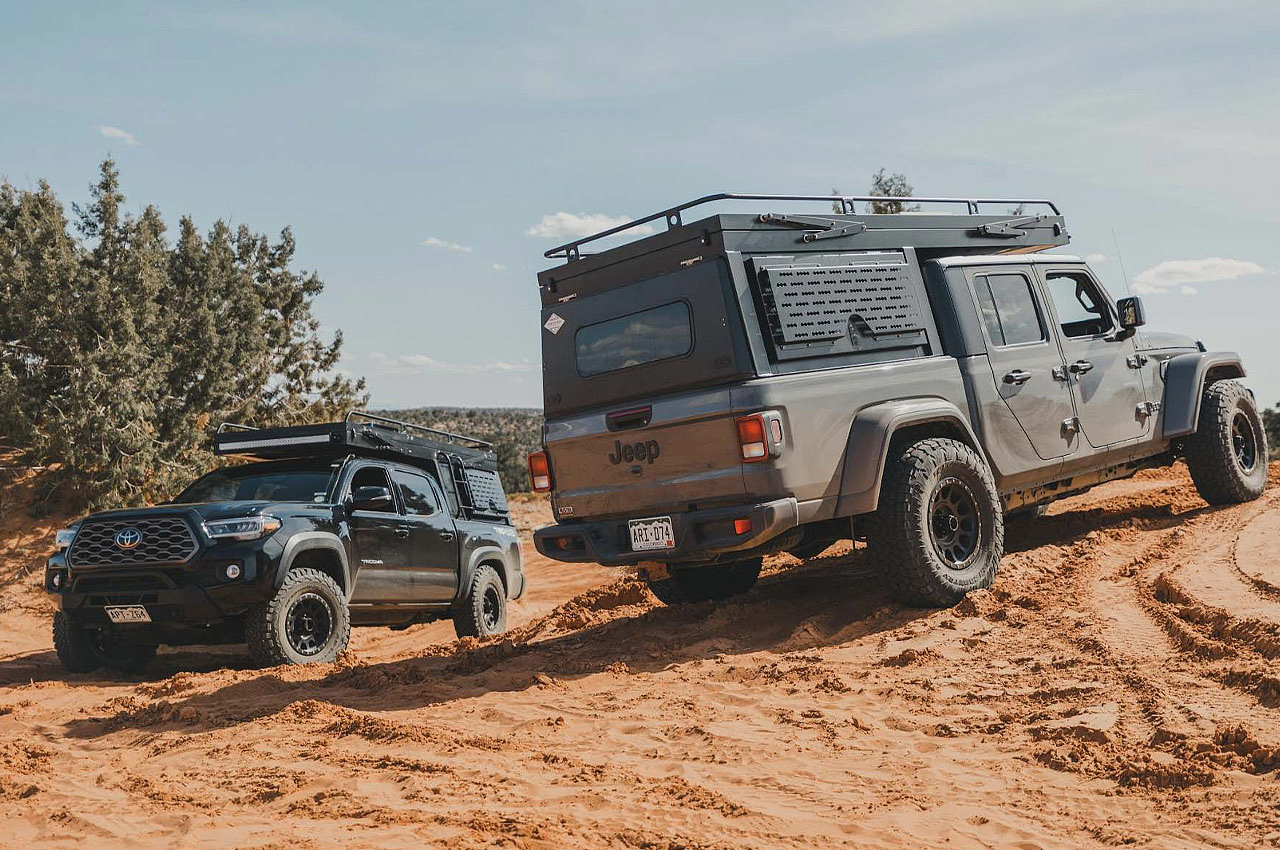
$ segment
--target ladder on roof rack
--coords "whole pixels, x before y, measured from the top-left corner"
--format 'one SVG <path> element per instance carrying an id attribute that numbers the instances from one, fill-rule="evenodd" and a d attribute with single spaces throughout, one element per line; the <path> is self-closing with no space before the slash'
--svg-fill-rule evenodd
<path id="1" fill-rule="evenodd" d="M 870 204 L 892 202 L 966 205 L 966 215 L 979 215 L 979 205 L 996 204 L 1024 207 L 1029 204 L 1047 206 L 1055 216 L 1062 215 L 1054 202 L 1043 199 L 950 198 L 834 195 L 807 195 L 728 193 L 717 193 L 702 197 L 553 248 L 543 254 L 548 259 L 563 258 L 570 261 L 581 259 L 581 246 L 664 218 L 668 229 L 682 226 L 682 211 L 717 201 L 738 200 L 822 202 L 840 204 L 841 214 L 856 214 L 855 203 Z"/>

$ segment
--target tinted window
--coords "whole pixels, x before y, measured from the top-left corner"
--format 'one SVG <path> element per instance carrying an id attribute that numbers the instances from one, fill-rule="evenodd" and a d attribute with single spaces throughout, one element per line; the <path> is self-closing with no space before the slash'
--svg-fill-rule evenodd
<path id="1" fill-rule="evenodd" d="M 689 307 L 681 301 L 580 328 L 575 336 L 576 359 L 579 373 L 586 377 L 689 354 L 693 343 Z"/>
<path id="2" fill-rule="evenodd" d="M 362 487 L 381 487 L 390 490 L 390 482 L 384 469 L 376 466 L 366 466 L 357 470 L 352 477 L 349 489 L 353 494 Z"/>
<path id="3" fill-rule="evenodd" d="M 249 500 L 263 500 L 289 502 L 323 503 L 329 501 L 340 464 L 317 459 L 316 461 L 269 462 L 224 468 L 207 474 L 188 486 L 175 500 L 180 503 L 204 503 Z"/>
<path id="4" fill-rule="evenodd" d="M 392 475 L 400 489 L 406 513 L 412 515 L 430 515 L 436 512 L 436 500 L 433 494 L 429 479 L 425 476 L 400 470 L 393 470 Z"/>
<path id="5" fill-rule="evenodd" d="M 1086 274 L 1075 272 L 1051 272 L 1046 275 L 1047 286 L 1065 337 L 1075 337 L 1099 335 L 1111 330 L 1112 325 L 1111 316 L 1106 303 L 1095 283 Z"/>
<path id="6" fill-rule="evenodd" d="M 1029 279 L 1023 275 L 1006 273 L 977 276 L 974 281 L 981 315 L 989 337 L 993 344 L 1000 346 L 1042 341 L 1045 336 Z"/>

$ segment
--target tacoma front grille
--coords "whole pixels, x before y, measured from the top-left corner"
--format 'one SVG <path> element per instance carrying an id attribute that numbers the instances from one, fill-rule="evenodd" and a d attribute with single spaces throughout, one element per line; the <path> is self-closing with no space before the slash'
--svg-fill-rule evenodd
<path id="1" fill-rule="evenodd" d="M 90 567 L 178 564 L 190 561 L 199 547 L 196 538 L 187 522 L 179 517 L 139 517 L 126 519 L 115 519 L 85 522 L 76 535 L 69 553 L 69 562 L 72 567 Z M 133 542 L 136 536 L 141 538 L 132 546 L 121 546 Z"/>

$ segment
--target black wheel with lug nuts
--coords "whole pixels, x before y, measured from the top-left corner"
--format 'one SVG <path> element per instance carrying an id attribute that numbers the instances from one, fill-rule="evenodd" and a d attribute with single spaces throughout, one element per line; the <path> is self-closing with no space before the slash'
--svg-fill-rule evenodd
<path id="1" fill-rule="evenodd" d="M 928 438 L 912 444 L 893 447 L 885 473 L 878 509 L 868 526 L 868 543 L 892 594 L 903 604 L 918 607 L 943 607 L 955 604 L 970 591 L 992 585 L 1003 550 L 1004 525 L 1001 505 L 990 470 L 982 457 L 968 445 L 950 438 Z"/>
<path id="2" fill-rule="evenodd" d="M 1186 441 L 1186 460 L 1190 474 L 1201 496 L 1212 506 L 1240 503 L 1258 498 L 1266 487 L 1268 451 L 1266 432 L 1251 394 L 1236 380 L 1214 382 L 1203 393 L 1196 432 Z"/>
<path id="3" fill-rule="evenodd" d="M 53 631 L 55 649 L 64 670 L 74 673 L 86 673 L 102 668 L 125 673 L 141 673 L 155 657 L 159 645 L 149 641 L 131 641 L 107 628 L 91 628 L 76 621 L 65 612 L 57 611 L 54 618 Z"/>
<path id="4" fill-rule="evenodd" d="M 658 600 L 669 606 L 726 599 L 749 592 L 758 579 L 762 564 L 761 557 L 745 560 L 705 566 L 669 567 L 665 577 L 648 579 L 647 583 L 650 590 Z"/>
<path id="5" fill-rule="evenodd" d="M 488 565 L 480 565 L 472 578 L 467 595 L 459 604 L 454 613 L 453 620 L 457 637 L 485 637 L 506 631 L 507 603 L 505 586 L 496 571 Z"/>
<path id="6" fill-rule="evenodd" d="M 290 570 L 280 587 L 270 599 L 250 612 L 246 620 L 246 638 L 251 656 L 261 665 L 272 666 L 284 664 L 327 663 L 335 661 L 348 644 L 351 626 L 349 612 L 344 595 L 332 577 L 318 570 L 304 567 Z"/>

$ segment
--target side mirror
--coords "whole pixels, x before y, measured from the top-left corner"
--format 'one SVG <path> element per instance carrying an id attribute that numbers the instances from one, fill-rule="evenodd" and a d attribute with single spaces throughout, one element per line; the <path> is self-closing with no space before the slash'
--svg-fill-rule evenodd
<path id="1" fill-rule="evenodd" d="M 1146 324 L 1145 311 L 1140 296 L 1131 296 L 1117 300 L 1116 304 L 1121 327 L 1130 332 L 1130 337 L 1135 329 Z"/>
<path id="2" fill-rule="evenodd" d="M 394 503 L 390 489 L 382 486 L 364 486 L 356 489 L 352 495 L 351 505 L 353 510 L 383 512 L 389 512 L 394 510 Z"/>

